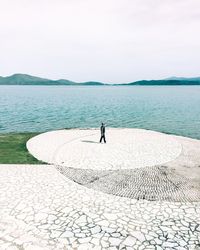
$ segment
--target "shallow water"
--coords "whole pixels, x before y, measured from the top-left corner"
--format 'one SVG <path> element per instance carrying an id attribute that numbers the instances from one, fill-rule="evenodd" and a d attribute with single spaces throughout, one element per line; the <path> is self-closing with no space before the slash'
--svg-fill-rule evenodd
<path id="1" fill-rule="evenodd" d="M 38 132 L 63 128 L 82 128 L 99 127 L 101 122 L 105 122 L 107 126 L 112 127 L 143 128 L 186 136 L 200 139 L 200 86 L 117 86 L 115 87 L 97 86 L 9 86 L 0 86 L 0 133 L 34 131 Z"/>

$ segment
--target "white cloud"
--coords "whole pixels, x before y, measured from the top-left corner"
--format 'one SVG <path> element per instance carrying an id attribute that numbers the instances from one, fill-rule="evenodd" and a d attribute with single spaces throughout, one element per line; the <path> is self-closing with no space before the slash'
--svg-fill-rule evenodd
<path id="1" fill-rule="evenodd" d="M 95 80 L 107 82 L 127 82 L 139 79 L 163 78 L 172 75 L 178 75 L 187 76 L 200 75 L 200 37 L 199 33 L 200 21 L 200 0 L 100 0 L 0 0 L 0 75 L 8 75 L 16 72 L 20 72 L 52 78 L 66 78 L 78 81 Z"/>

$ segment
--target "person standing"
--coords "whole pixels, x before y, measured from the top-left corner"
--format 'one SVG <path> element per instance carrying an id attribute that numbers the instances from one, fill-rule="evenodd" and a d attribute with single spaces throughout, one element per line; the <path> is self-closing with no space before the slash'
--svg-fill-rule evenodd
<path id="1" fill-rule="evenodd" d="M 105 126 L 102 122 L 102 124 L 100 128 L 101 134 L 100 142 L 101 144 L 103 138 L 104 142 L 105 143 L 106 143 L 105 134 Z"/>

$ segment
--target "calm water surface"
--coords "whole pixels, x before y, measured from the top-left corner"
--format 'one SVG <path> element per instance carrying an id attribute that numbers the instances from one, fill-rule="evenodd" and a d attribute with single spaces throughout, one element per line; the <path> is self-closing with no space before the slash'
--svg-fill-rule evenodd
<path id="1" fill-rule="evenodd" d="M 109 127 L 143 128 L 186 136 L 200 139 L 200 86 L 153 86 L 113 87 L 87 86 L 83 87 L 63 86 L 0 86 L 0 133 L 13 132 L 38 131 L 44 131 L 65 128 L 83 128 L 98 127 L 103 120 Z"/>

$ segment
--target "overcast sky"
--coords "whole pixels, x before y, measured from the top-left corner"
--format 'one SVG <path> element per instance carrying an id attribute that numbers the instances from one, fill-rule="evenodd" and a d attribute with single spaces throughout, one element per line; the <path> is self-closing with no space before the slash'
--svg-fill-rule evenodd
<path id="1" fill-rule="evenodd" d="M 64 78 L 76 81 L 85 81 L 92 80 L 113 83 L 129 82 L 141 79 L 158 79 L 173 76 L 200 76 L 200 0 L 0 0 L 0 76 L 6 76 L 15 73 L 24 73 L 54 79 Z"/>

